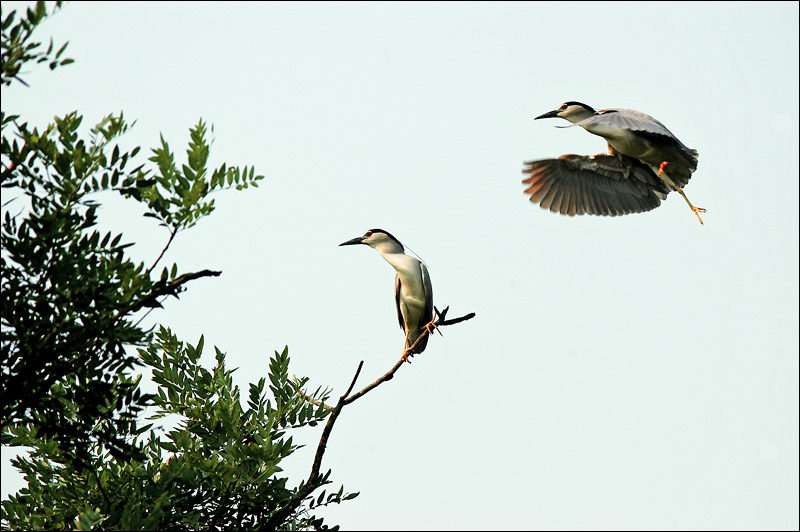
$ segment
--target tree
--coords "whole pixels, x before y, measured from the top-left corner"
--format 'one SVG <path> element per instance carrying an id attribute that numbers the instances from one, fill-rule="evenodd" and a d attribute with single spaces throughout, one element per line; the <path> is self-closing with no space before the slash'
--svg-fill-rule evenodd
<path id="1" fill-rule="evenodd" d="M 215 191 L 255 187 L 262 178 L 252 167 L 207 167 L 210 149 L 207 126 L 202 119 L 191 129 L 186 163 L 179 165 L 164 137 L 145 162 L 137 163 L 140 149 L 122 150 L 118 140 L 132 126 L 120 115 L 109 114 L 85 135 L 80 128 L 84 117 L 73 111 L 40 129 L 7 112 L 3 94 L 2 127 L 2 313 L 2 407 L 0 418 L 3 445 L 31 447 L 31 455 L 12 462 L 25 476 L 29 486 L 3 503 L 1 516 L 3 528 L 101 528 L 105 529 L 251 527 L 263 526 L 279 509 L 286 517 L 273 526 L 323 526 L 307 512 L 312 506 L 354 497 L 343 491 L 320 495 L 311 506 L 305 498 L 287 514 L 284 503 L 308 486 L 289 487 L 288 479 L 280 476 L 279 462 L 297 448 L 287 431 L 319 422 L 331 413 L 324 405 L 327 394 L 301 392 L 306 380 L 288 380 L 288 349 L 273 356 L 269 374 L 274 404 L 265 398 L 264 379 L 251 386 L 248 409 L 243 409 L 220 350 L 212 373 L 197 365 L 203 342 L 194 347 L 184 345 L 165 327 L 155 332 L 140 326 L 142 315 L 183 290 L 194 279 L 221 274 L 214 271 L 180 272 L 177 265 L 155 270 L 176 236 L 213 212 Z M 46 48 L 31 39 L 38 25 L 62 6 L 58 1 L 51 13 L 40 1 L 21 18 L 2 12 L 2 90 L 15 81 L 27 85 L 20 77 L 26 64 L 48 62 L 51 70 L 71 62 L 61 58 L 67 46 Z M 150 265 L 132 258 L 122 234 L 100 231 L 97 218 L 101 192 L 112 192 L 143 205 L 147 216 L 169 231 L 163 251 Z M 139 420 L 148 404 L 158 409 L 155 418 L 175 414 L 180 424 L 164 438 Z M 153 368 L 158 394 L 142 394 L 135 371 L 145 364 Z M 312 477 L 313 490 L 330 482 L 327 474 Z"/>
<path id="2" fill-rule="evenodd" d="M 311 513 L 316 507 L 352 499 L 358 493 L 325 490 L 332 474 L 320 467 L 329 437 L 342 409 L 393 377 L 406 360 L 402 357 L 385 375 L 355 393 L 360 364 L 346 392 L 332 405 L 328 389 L 307 390 L 308 378 L 289 378 L 288 347 L 269 359 L 267 376 L 250 385 L 246 409 L 225 365 L 225 354 L 215 347 L 216 365 L 210 372 L 199 364 L 205 340 L 191 346 L 177 338 L 168 328 L 146 329 L 139 325 L 144 316 L 199 278 L 218 276 L 216 271 L 181 272 L 176 264 L 155 271 L 176 236 L 214 212 L 213 192 L 255 187 L 262 178 L 252 167 L 208 167 L 210 148 L 207 126 L 202 119 L 191 129 L 186 162 L 179 165 L 164 137 L 146 161 L 139 163 L 140 148 L 121 150 L 119 139 L 130 127 L 121 114 L 107 116 L 86 134 L 81 131 L 82 117 L 75 112 L 56 119 L 41 130 L 6 112 L 4 94 L 2 116 L 2 212 L 0 269 L 2 273 L 2 409 L 0 415 L 2 445 L 30 447 L 30 454 L 11 461 L 24 474 L 28 486 L 1 503 L 0 526 L 5 529 L 231 529 L 326 529 L 326 525 Z M 155 220 L 169 232 L 163 249 L 150 265 L 133 259 L 122 235 L 99 230 L 97 216 L 102 193 L 113 193 L 144 206 L 144 216 Z M 49 62 L 51 70 L 71 63 L 62 57 L 66 44 L 55 51 L 52 41 L 46 51 L 32 37 L 38 25 L 50 14 L 41 1 L 21 19 L 2 15 L 2 87 L 26 82 L 19 77 L 25 64 Z M 325 422 L 308 478 L 293 485 L 282 473 L 280 462 L 299 448 L 291 434 Z M 138 369 L 151 368 L 157 393 L 142 394 Z M 446 321 L 447 307 L 435 320 L 439 328 L 472 318 L 474 313 Z M 168 417 L 176 428 L 166 429 L 141 420 L 156 422 Z"/>
<path id="3" fill-rule="evenodd" d="M 149 267 L 128 258 L 120 235 L 97 231 L 98 192 L 113 191 L 144 204 L 150 216 L 170 231 L 165 250 L 180 231 L 190 228 L 215 209 L 210 194 L 224 188 L 256 186 L 262 176 L 255 176 L 254 169 L 219 167 L 208 177 L 206 168 L 209 152 L 206 127 L 202 119 L 191 131 L 187 163 L 179 169 L 164 138 L 148 160 L 156 164 L 154 169 L 139 165 L 129 170 L 140 148 L 123 152 L 116 141 L 130 128 L 121 114 L 105 116 L 84 141 L 78 133 L 83 119 L 75 112 L 57 119 L 41 132 L 2 110 L 2 185 L 5 201 L 2 228 L 2 343 L 3 383 L 2 428 L 25 421 L 33 424 L 40 437 L 55 439 L 73 459 L 87 460 L 87 443 L 97 441 L 116 454 L 132 453 L 132 448 L 116 435 L 130 433 L 131 421 L 147 401 L 134 387 L 115 378 L 135 365 L 137 356 L 124 347 L 148 345 L 152 336 L 133 321 L 140 310 L 159 306 L 161 297 L 177 294 L 191 280 L 220 273 L 207 271 L 179 273 L 177 265 L 154 272 L 163 254 Z M 38 53 L 38 44 L 25 41 L 47 14 L 41 1 L 15 26 L 13 12 L 3 20 L 3 86 L 19 78 L 20 67 L 28 61 L 42 62 L 51 51 Z"/>

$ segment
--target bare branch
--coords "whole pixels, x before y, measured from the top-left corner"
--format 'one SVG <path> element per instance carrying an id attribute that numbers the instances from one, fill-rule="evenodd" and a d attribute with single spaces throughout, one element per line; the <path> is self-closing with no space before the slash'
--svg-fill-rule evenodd
<path id="1" fill-rule="evenodd" d="M 362 360 L 358 367 L 355 375 L 347 391 L 341 396 L 326 425 L 318 446 L 308 483 L 310 484 L 312 480 L 317 478 L 321 464 L 322 459 L 326 446 L 328 438 L 335 422 L 345 403 L 345 399 L 352 390 L 360 373 L 364 363 Z"/>
<path id="2" fill-rule="evenodd" d="M 361 361 L 349 387 L 344 395 L 341 396 L 336 406 L 332 411 L 319 442 L 311 472 L 307 481 L 297 493 L 291 499 L 288 504 L 273 514 L 261 530 L 276 530 L 279 525 L 300 506 L 305 499 L 319 486 L 319 472 L 323 456 L 326 448 L 327 442 L 336 420 L 345 403 L 345 399 L 352 390 L 363 366 L 363 361 Z"/>
<path id="3" fill-rule="evenodd" d="M 475 317 L 474 311 L 463 316 L 449 320 L 444 320 L 445 316 L 449 309 L 449 306 L 444 309 L 441 314 L 435 306 L 436 313 L 440 315 L 439 321 L 435 322 L 437 326 L 447 326 L 466 321 Z"/>
<path id="4" fill-rule="evenodd" d="M 261 530 L 274 530 L 288 518 L 319 485 L 320 480 L 319 471 L 326 446 L 334 425 L 343 407 L 355 401 L 382 383 L 392 379 L 396 371 L 408 360 L 401 358 L 387 373 L 357 393 L 350 395 L 355 385 L 364 363 L 361 361 L 348 389 L 340 398 L 335 407 L 331 408 L 307 396 L 292 383 L 295 392 L 308 401 L 318 406 L 324 406 L 332 411 L 325 427 L 318 445 L 311 471 L 307 481 L 289 501 L 286 505 L 274 513 Z M 475 312 L 450 320 L 445 319 L 449 306 L 440 313 L 434 306 L 437 318 L 434 322 L 437 328 L 462 322 L 474 318 Z M 413 349 L 422 338 L 436 329 L 426 328 L 420 336 L 409 349 Z"/>
<path id="5" fill-rule="evenodd" d="M 401 358 L 388 372 L 372 383 L 352 396 L 347 398 L 345 404 L 350 404 L 382 383 L 392 379 L 395 373 L 402 365 L 406 361 Z"/>
<path id="6" fill-rule="evenodd" d="M 345 400 L 345 404 L 350 404 L 370 391 L 382 383 L 392 379 L 395 374 L 404 362 L 411 362 L 401 358 L 388 372 L 360 391 L 349 397 Z M 450 320 L 445 319 L 449 306 L 440 313 L 434 306 L 438 318 L 433 322 L 436 327 L 447 326 L 471 319 L 476 315 L 472 313 Z M 408 348 L 412 350 L 422 338 L 431 333 L 430 329 L 426 328 L 413 344 Z"/>
<path id="7" fill-rule="evenodd" d="M 151 292 L 140 299 L 131 303 L 126 307 L 118 311 L 113 320 L 118 319 L 123 316 L 136 311 L 154 302 L 158 305 L 157 298 L 161 296 L 168 295 L 177 296 L 181 287 L 188 282 L 195 279 L 211 276 L 219 276 L 223 272 L 208 270 L 202 270 L 202 271 L 185 274 L 178 277 L 166 284 L 155 288 Z"/>

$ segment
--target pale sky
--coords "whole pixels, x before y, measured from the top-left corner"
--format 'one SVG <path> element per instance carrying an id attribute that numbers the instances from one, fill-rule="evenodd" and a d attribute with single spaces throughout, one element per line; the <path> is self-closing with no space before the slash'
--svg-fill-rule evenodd
<path id="1" fill-rule="evenodd" d="M 150 316 L 193 344 L 204 333 L 210 368 L 214 344 L 223 350 L 242 390 L 266 374 L 269 355 L 288 344 L 294 373 L 343 394 L 361 360 L 366 361 L 357 388 L 366 385 L 392 367 L 403 349 L 393 301 L 394 271 L 373 249 L 337 245 L 372 228 L 385 228 L 422 257 L 431 271 L 435 304 L 456 316 L 475 311 L 476 319 L 444 329 L 397 377 L 343 410 L 330 439 L 322 467 L 359 498 L 317 513 L 345 529 L 798 529 L 798 3 L 390 3 L 71 3 L 44 25 L 38 39 L 70 43 L 66 54 L 77 62 L 54 72 L 36 68 L 23 77 L 32 87 L 3 88 L 3 108 L 38 126 L 76 109 L 89 127 L 113 111 L 137 122 L 125 143 L 155 148 L 161 132 L 183 161 L 189 128 L 201 117 L 216 127 L 211 162 L 253 166 L 266 177 L 255 191 L 218 193 L 216 213 L 176 239 L 164 260 L 185 270 L 222 269 L 222 277 L 192 282 L 189 291 Z M 532 120 L 571 99 L 599 108 L 627 107 L 651 114 L 700 155 L 698 168 L 685 190 L 693 204 L 707 208 L 703 227 L 675 192 L 655 211 L 613 218 L 557 215 L 528 202 L 521 182 L 523 161 L 605 151 L 604 140 L 559 120 Z M 101 214 L 104 227 L 124 234 L 138 260 L 153 262 L 169 235 L 136 209 L 111 201 Z M 294 482 L 307 477 L 322 427 L 298 435 L 308 445 L 284 465 Z M 22 487 L 3 452 L 2 496 Z M 3 14 L 20 3 L 3 1 Z"/>

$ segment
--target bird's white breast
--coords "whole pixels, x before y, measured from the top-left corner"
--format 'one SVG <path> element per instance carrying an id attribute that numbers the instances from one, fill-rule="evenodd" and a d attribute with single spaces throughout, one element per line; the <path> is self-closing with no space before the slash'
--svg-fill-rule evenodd
<path id="1" fill-rule="evenodd" d="M 426 304 L 426 300 L 419 261 L 413 257 L 404 254 L 390 253 L 382 253 L 383 258 L 392 265 L 400 277 L 401 285 L 401 307 L 404 301 L 409 310 L 413 310 L 422 309 L 418 312 L 423 312 Z"/>

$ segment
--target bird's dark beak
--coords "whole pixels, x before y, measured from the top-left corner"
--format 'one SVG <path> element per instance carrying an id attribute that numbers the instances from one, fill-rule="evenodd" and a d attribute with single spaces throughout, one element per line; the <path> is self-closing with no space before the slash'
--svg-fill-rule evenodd
<path id="1" fill-rule="evenodd" d="M 550 118 L 557 117 L 559 110 L 555 110 L 548 112 L 536 117 L 535 120 L 537 119 Z"/>
<path id="2" fill-rule="evenodd" d="M 362 244 L 364 239 L 363 235 L 362 237 L 357 237 L 342 243 L 339 246 L 351 245 Z"/>

